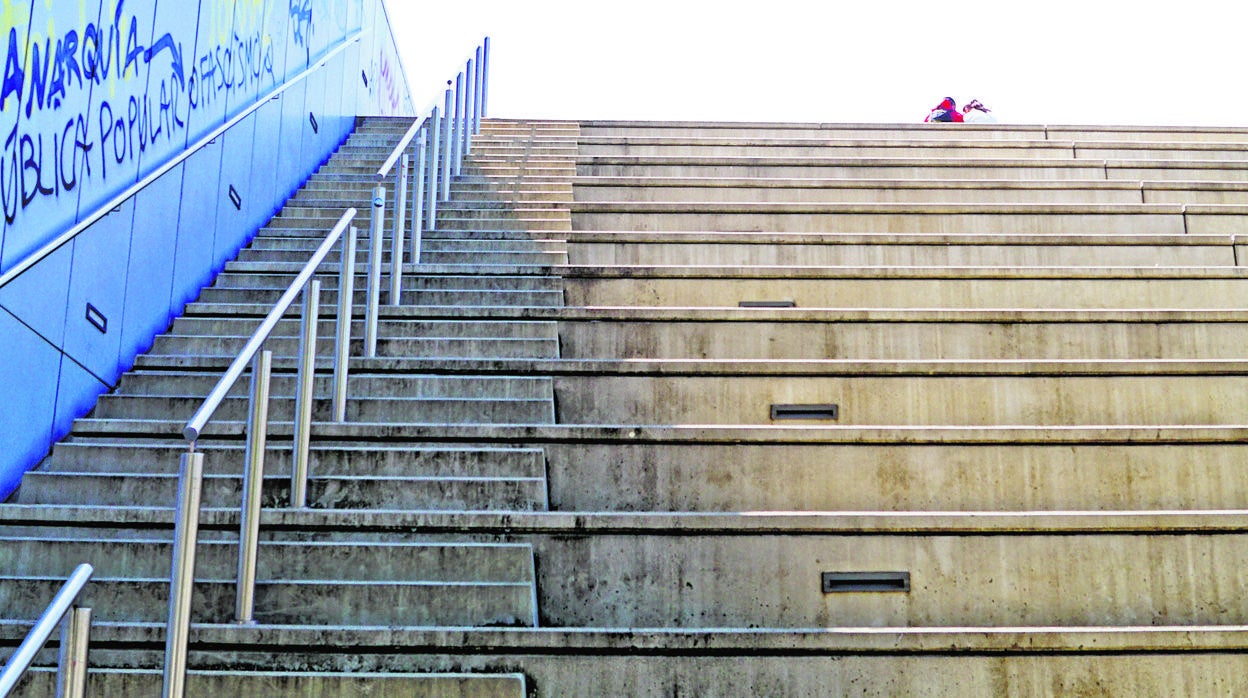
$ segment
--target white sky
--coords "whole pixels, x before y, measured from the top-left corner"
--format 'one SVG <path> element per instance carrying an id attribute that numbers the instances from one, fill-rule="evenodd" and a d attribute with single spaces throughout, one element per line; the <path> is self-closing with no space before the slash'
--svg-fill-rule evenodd
<path id="1" fill-rule="evenodd" d="M 386 0 L 418 110 L 430 106 L 484 35 L 491 36 L 490 116 L 517 118 L 604 119 L 690 119 L 727 121 L 916 122 L 945 95 L 959 103 L 978 97 L 1005 123 L 1189 125 L 1248 126 L 1248 4 L 1238 0 L 1191 0 L 1135 3 L 1086 0 L 924 2 L 877 0 L 807 2 L 796 0 L 709 3 L 680 0 L 589 1 L 551 0 Z"/>

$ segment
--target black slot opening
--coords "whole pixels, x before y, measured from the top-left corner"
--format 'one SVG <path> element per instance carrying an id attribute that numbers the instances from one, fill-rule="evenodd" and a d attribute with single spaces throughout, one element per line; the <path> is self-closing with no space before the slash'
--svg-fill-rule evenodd
<path id="1" fill-rule="evenodd" d="M 910 591 L 910 572 L 823 572 L 822 577 L 822 593 L 871 592 L 901 592 L 905 593 Z"/>
<path id="2" fill-rule="evenodd" d="M 839 407 L 834 404 L 812 404 L 808 405 L 798 404 L 772 404 L 770 410 L 771 420 L 837 420 L 839 416 Z"/>
<path id="3" fill-rule="evenodd" d="M 738 305 L 741 308 L 796 308 L 796 302 L 792 300 L 758 300 L 756 301 L 740 301 Z"/>

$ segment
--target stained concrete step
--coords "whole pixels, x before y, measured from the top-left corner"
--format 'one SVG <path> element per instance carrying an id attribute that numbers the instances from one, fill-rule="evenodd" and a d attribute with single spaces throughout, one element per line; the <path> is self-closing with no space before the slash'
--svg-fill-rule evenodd
<path id="1" fill-rule="evenodd" d="M 393 320 L 379 320 L 379 336 L 395 338 L 431 337 L 438 338 L 489 338 L 496 337 L 550 339 L 558 337 L 554 322 L 517 321 Z M 219 317 L 191 315 L 187 314 L 175 320 L 170 330 L 171 335 L 211 335 L 249 337 L 260 326 L 261 318 Z M 296 337 L 300 331 L 299 320 L 279 320 L 272 334 L 279 337 Z M 318 326 L 318 338 L 326 340 L 334 339 L 337 329 L 336 319 L 323 317 Z M 355 320 L 352 325 L 353 338 L 363 335 L 363 321 Z"/>
<path id="2" fill-rule="evenodd" d="M 889 363 L 849 362 L 842 376 L 788 376 L 768 374 L 766 362 L 753 363 L 753 372 L 742 363 L 734 376 L 644 376 L 598 375 L 558 376 L 554 381 L 560 424 L 744 424 L 784 426 L 802 422 L 837 425 L 938 425 L 988 427 L 1010 425 L 1047 426 L 1105 425 L 1221 425 L 1237 423 L 1237 415 L 1248 413 L 1248 403 L 1242 393 L 1248 389 L 1248 377 L 1234 369 L 1230 375 L 1219 370 L 1189 375 L 1160 375 L 1156 372 L 1113 376 L 1108 365 L 1082 364 L 1059 376 L 1031 363 L 1027 375 L 979 375 L 971 363 L 958 370 L 940 362 L 917 362 L 905 366 Z M 773 417 L 774 405 L 830 405 L 840 406 L 835 417 Z"/>
<path id="3" fill-rule="evenodd" d="M 690 318 L 682 322 L 606 319 L 592 322 L 566 321 L 559 324 L 561 357 L 565 359 L 622 358 L 677 359 L 781 359 L 804 360 L 834 359 L 907 360 L 938 359 L 1010 360 L 1021 359 L 1175 359 L 1248 359 L 1248 322 L 1086 322 L 982 320 L 962 322 L 902 321 L 851 321 L 832 319 L 755 320 L 744 317 L 712 321 Z"/>
<path id="4" fill-rule="evenodd" d="M 558 340 L 540 338 L 539 337 L 415 337 L 403 338 L 377 337 L 377 354 L 381 356 L 466 356 L 508 358 L 551 358 L 559 356 Z M 179 336 L 166 334 L 156 338 L 149 352 L 153 355 L 181 355 L 196 354 L 212 356 L 237 356 L 245 346 L 248 337 L 219 337 Z M 299 339 L 295 337 L 270 337 L 265 342 L 265 348 L 272 351 L 275 357 L 292 357 L 298 354 Z M 317 357 L 328 358 L 334 356 L 334 347 L 330 341 L 317 342 L 316 353 Z M 363 356 L 363 338 L 357 335 L 351 342 L 351 356 Z"/>
<path id="5" fill-rule="evenodd" d="M 538 291 L 561 290 L 559 278 L 527 275 L 459 275 L 426 273 L 418 274 L 405 275 L 403 287 L 415 290 L 461 290 L 470 289 L 483 290 Z M 226 271 L 218 274 L 210 288 L 224 289 L 229 288 L 288 288 L 295 274 L 236 273 Z M 323 292 L 336 291 L 339 277 L 335 274 L 320 278 Z M 355 282 L 367 279 L 356 274 Z"/>
<path id="6" fill-rule="evenodd" d="M 504 245 L 503 249 L 482 249 L 463 252 L 432 250 L 422 250 L 421 257 L 422 263 L 432 264 L 532 265 L 566 264 L 566 251 L 510 251 Z M 233 270 L 241 269 L 238 265 L 250 263 L 295 262 L 301 260 L 305 263 L 310 255 L 295 251 L 259 250 L 243 249 L 227 268 Z M 529 230 L 524 221 L 500 221 L 491 229 L 502 230 Z M 332 250 L 326 257 L 323 267 L 339 265 L 340 254 Z M 472 230 L 480 228 L 476 223 L 470 225 L 466 223 L 461 227 L 453 229 Z M 523 241 L 514 241 L 517 246 L 527 244 Z M 537 226 L 531 230 L 544 229 L 546 226 Z M 367 255 L 361 255 L 359 259 L 365 261 Z"/>
<path id="7" fill-rule="evenodd" d="M 994 267 L 1236 267 L 1241 254 L 1248 260 L 1248 250 L 1239 249 L 1226 237 L 1202 236 L 1203 243 L 1180 236 L 1133 244 L 1095 244 L 1113 241 L 1104 236 L 1074 244 L 1052 244 L 1036 238 L 1031 244 L 1020 242 L 997 244 L 988 239 L 967 236 L 960 241 L 935 244 L 872 243 L 844 244 L 822 242 L 817 235 L 710 234 L 703 236 L 689 233 L 666 236 L 621 233 L 596 239 L 589 235 L 567 242 L 570 265 L 683 266 L 846 266 L 911 267 L 915 266 Z"/>
<path id="8" fill-rule="evenodd" d="M 752 178 L 676 178 L 578 177 L 574 182 L 574 198 L 579 201 L 735 202 L 812 203 L 1089 203 L 1122 204 L 1133 203 L 1241 204 L 1248 200 L 1248 186 L 1240 182 L 1164 181 L 1138 182 L 1095 180 L 1080 181 L 938 180 L 897 179 L 875 180 Z"/>
<path id="9" fill-rule="evenodd" d="M 191 669 L 186 673 L 185 686 L 186 696 L 196 698 L 211 696 L 340 695 L 365 695 L 378 698 L 524 698 L 529 694 L 526 679 L 522 673 L 454 673 L 289 671 L 211 671 Z M 89 695 L 159 695 L 163 685 L 163 670 L 112 669 L 89 667 L 86 690 Z M 33 667 L 14 693 L 14 698 L 29 698 L 56 694 L 56 668 Z"/>
<path id="10" fill-rule="evenodd" d="M 934 159 L 786 158 L 716 158 L 604 157 L 578 159 L 577 176 L 710 178 L 720 176 L 734 178 L 758 176 L 769 178 L 922 179 L 953 180 L 1080 180 L 1095 179 L 1139 182 L 1147 180 L 1182 181 L 1196 180 L 1241 182 L 1248 180 L 1248 174 L 1238 161 L 1161 160 L 1027 160 L 985 159 L 953 161 Z"/>
<path id="11" fill-rule="evenodd" d="M 407 287 L 407 279 L 412 277 L 405 277 L 401 301 L 402 305 L 463 306 L 517 306 L 521 307 L 538 306 L 556 307 L 563 304 L 563 290 L 496 290 L 468 288 L 463 289 L 449 288 L 442 289 L 414 290 Z M 267 303 L 271 306 L 281 294 L 281 291 L 267 291 L 263 289 L 213 288 L 202 291 L 197 303 Z M 323 287 L 320 299 L 322 317 L 336 315 L 337 295 L 335 291 L 326 291 Z M 362 291 L 354 295 L 353 317 L 360 318 L 364 317 L 366 292 Z M 390 304 L 388 281 L 383 281 L 382 303 Z M 353 337 L 362 337 L 361 331 L 354 331 Z M 195 312 L 194 307 L 188 305 L 187 312 Z M 389 329 L 402 331 L 400 326 Z M 273 300 L 266 300 L 271 292 Z"/>
<path id="12" fill-rule="evenodd" d="M 380 510 L 519 511 L 548 509 L 547 483 L 544 478 L 454 475 L 422 476 L 407 474 L 392 476 L 360 475 L 321 475 L 314 468 L 307 482 L 307 506 L 315 509 Z M 49 505 L 170 507 L 178 498 L 178 475 L 172 474 L 105 473 L 33 470 L 25 474 L 17 501 L 23 504 Z M 202 506 L 220 508 L 239 507 L 244 499 L 244 482 L 240 476 L 206 475 L 203 481 Z M 277 470 L 267 462 L 261 491 L 265 507 L 289 507 L 291 499 L 291 473 Z"/>
<path id="13" fill-rule="evenodd" d="M 891 139 L 821 138 L 727 138 L 674 136 L 668 137 L 597 137 L 583 135 L 577 139 L 580 156 L 703 157 L 713 156 L 795 157 L 808 158 L 846 156 L 867 158 L 914 157 L 968 160 L 998 157 L 1012 159 L 1180 159 L 1230 161 L 1248 159 L 1248 150 L 1243 143 L 1193 142 L 1162 142 L 1046 139 L 1042 140 L 1012 140 L 918 139 L 910 141 Z"/>
<path id="14" fill-rule="evenodd" d="M 522 424 L 527 423 L 552 423 L 554 408 L 549 398 L 413 397 L 377 397 L 356 395 L 349 398 L 346 409 L 348 422 L 453 422 Z M 204 401 L 204 397 L 126 394 L 102 395 L 89 416 L 96 419 L 124 418 L 129 419 L 161 419 L 173 415 L 184 415 L 188 421 Z M 245 397 L 227 397 L 215 413 L 216 420 L 239 421 L 247 419 L 249 400 Z M 294 398 L 271 397 L 269 403 L 269 419 L 275 421 L 292 421 L 294 412 Z M 332 412 L 329 398 L 314 399 L 312 413 L 314 421 L 332 421 Z"/>
<path id="15" fill-rule="evenodd" d="M 523 583 L 465 583 L 394 581 L 372 583 L 341 580 L 336 571 L 326 580 L 290 581 L 259 578 L 256 584 L 254 617 L 258 623 L 290 625 L 392 625 L 511 626 L 532 624 L 532 584 Z M 79 598 L 81 604 L 93 608 L 93 619 L 99 622 L 137 621 L 162 622 L 167 614 L 168 573 L 161 578 L 112 578 L 95 574 L 90 585 Z M 0 575 L 0 596 L 9 617 L 35 618 L 64 583 L 64 577 L 51 577 Z M 236 583 L 233 579 L 204 580 L 195 583 L 192 604 L 192 618 L 210 622 L 228 622 L 234 613 Z"/>
<path id="16" fill-rule="evenodd" d="M 400 477 L 423 478 L 456 476 L 470 478 L 545 478 L 544 454 L 540 448 L 493 446 L 481 444 L 458 446 L 371 443 L 367 444 L 327 444 L 316 442 L 310 447 L 310 469 L 317 477 L 348 476 L 389 478 Z M 180 455 L 186 451 L 185 442 L 163 445 L 74 438 L 55 444 L 51 455 L 39 465 L 40 472 L 123 472 L 143 474 L 172 474 L 177 472 Z M 202 444 L 205 455 L 205 475 L 241 475 L 244 468 L 244 446 L 238 443 Z M 266 470 L 276 473 L 291 472 L 291 449 L 286 445 L 270 443 L 266 449 Z"/>
<path id="17" fill-rule="evenodd" d="M 582 278 L 574 267 L 565 279 L 565 301 L 568 306 L 735 307 L 742 302 L 793 301 L 798 308 L 832 308 L 993 309 L 1009 312 L 1031 309 L 1239 309 L 1248 279 L 1238 278 L 1238 270 L 1177 270 L 1171 274 L 1149 269 L 1098 272 L 1026 270 L 932 270 L 930 275 L 918 269 L 878 269 L 878 276 L 866 269 L 773 267 L 774 278 L 741 276 L 740 267 L 688 268 L 688 278 L 671 278 L 678 268 L 661 270 L 667 277 L 650 277 L 646 267 L 618 267 L 613 275 Z M 748 274 L 762 274 L 765 267 L 751 269 Z"/>
<path id="18" fill-rule="evenodd" d="M 504 251 L 523 252 L 556 252 L 566 250 L 566 242 L 559 238 L 476 239 L 465 237 L 450 237 L 453 233 L 442 231 L 437 234 L 422 238 L 422 250 L 428 252 L 455 250 L 479 250 L 483 252 L 500 252 Z M 274 252 L 296 252 L 309 255 L 319 247 L 323 239 L 287 236 L 273 237 L 257 237 L 245 250 L 253 253 Z M 357 253 L 362 260 L 369 248 L 367 242 L 361 246 L 357 240 Z M 388 261 L 391 238 L 387 236 L 382 242 Z M 340 252 L 331 252 L 330 261 L 342 259 Z"/>
<path id="19" fill-rule="evenodd" d="M 1009 205 L 971 204 L 948 205 L 892 204 L 817 204 L 747 203 L 729 204 L 582 202 L 571 205 L 574 227 L 586 230 L 795 232 L 869 233 L 890 232 L 902 234 L 935 233 L 1040 235 L 1051 234 L 1169 234 L 1241 234 L 1248 230 L 1248 206 L 1185 206 L 1176 204 L 1082 205 L 1013 204 Z"/>

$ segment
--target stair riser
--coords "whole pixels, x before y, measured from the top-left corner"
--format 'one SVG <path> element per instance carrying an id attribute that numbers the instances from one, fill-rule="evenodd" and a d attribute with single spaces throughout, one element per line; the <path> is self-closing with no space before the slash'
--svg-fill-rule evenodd
<path id="1" fill-rule="evenodd" d="M 531 424 L 553 422 L 553 406 L 549 400 L 458 399 L 452 398 L 433 400 L 409 399 L 378 400 L 358 398 L 348 400 L 346 412 L 347 422 L 416 423 L 425 422 Z M 188 421 L 202 403 L 202 398 L 177 398 L 104 396 L 89 416 L 95 419 L 166 419 L 173 415 L 186 415 Z M 248 417 L 248 400 L 244 398 L 226 398 L 213 416 L 218 421 L 245 421 Z M 294 399 L 270 398 L 268 418 L 276 423 L 293 421 Z M 331 404 L 327 399 L 317 399 L 313 405 L 312 416 L 314 422 L 332 422 Z"/>
<path id="2" fill-rule="evenodd" d="M 507 358 L 556 358 L 559 354 L 557 340 L 500 338 L 496 339 L 470 338 L 466 339 L 377 339 L 377 355 L 388 357 L 450 357 L 461 356 Z M 161 336 L 157 338 L 149 353 L 155 355 L 173 355 L 237 356 L 245 346 L 246 338 L 173 338 Z M 299 351 L 297 339 L 269 338 L 264 347 L 273 352 L 274 358 L 295 357 Z M 317 341 L 316 356 L 323 358 L 332 358 L 335 350 L 331 342 Z M 350 354 L 355 357 L 364 356 L 362 337 L 357 336 L 351 345 Z"/>

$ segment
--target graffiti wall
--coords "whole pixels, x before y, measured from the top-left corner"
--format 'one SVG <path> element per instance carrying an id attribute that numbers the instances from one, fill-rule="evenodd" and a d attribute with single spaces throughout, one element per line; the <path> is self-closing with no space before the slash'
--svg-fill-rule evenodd
<path id="1" fill-rule="evenodd" d="M 118 378 L 182 309 L 348 135 L 358 114 L 411 114 L 410 100 L 381 0 L 0 0 L 0 273 L 4 273 L 235 118 L 247 113 L 234 125 L 0 291 L 0 379 L 7 388 L 0 395 L 0 500 L 8 495 L 21 477 Z"/>

